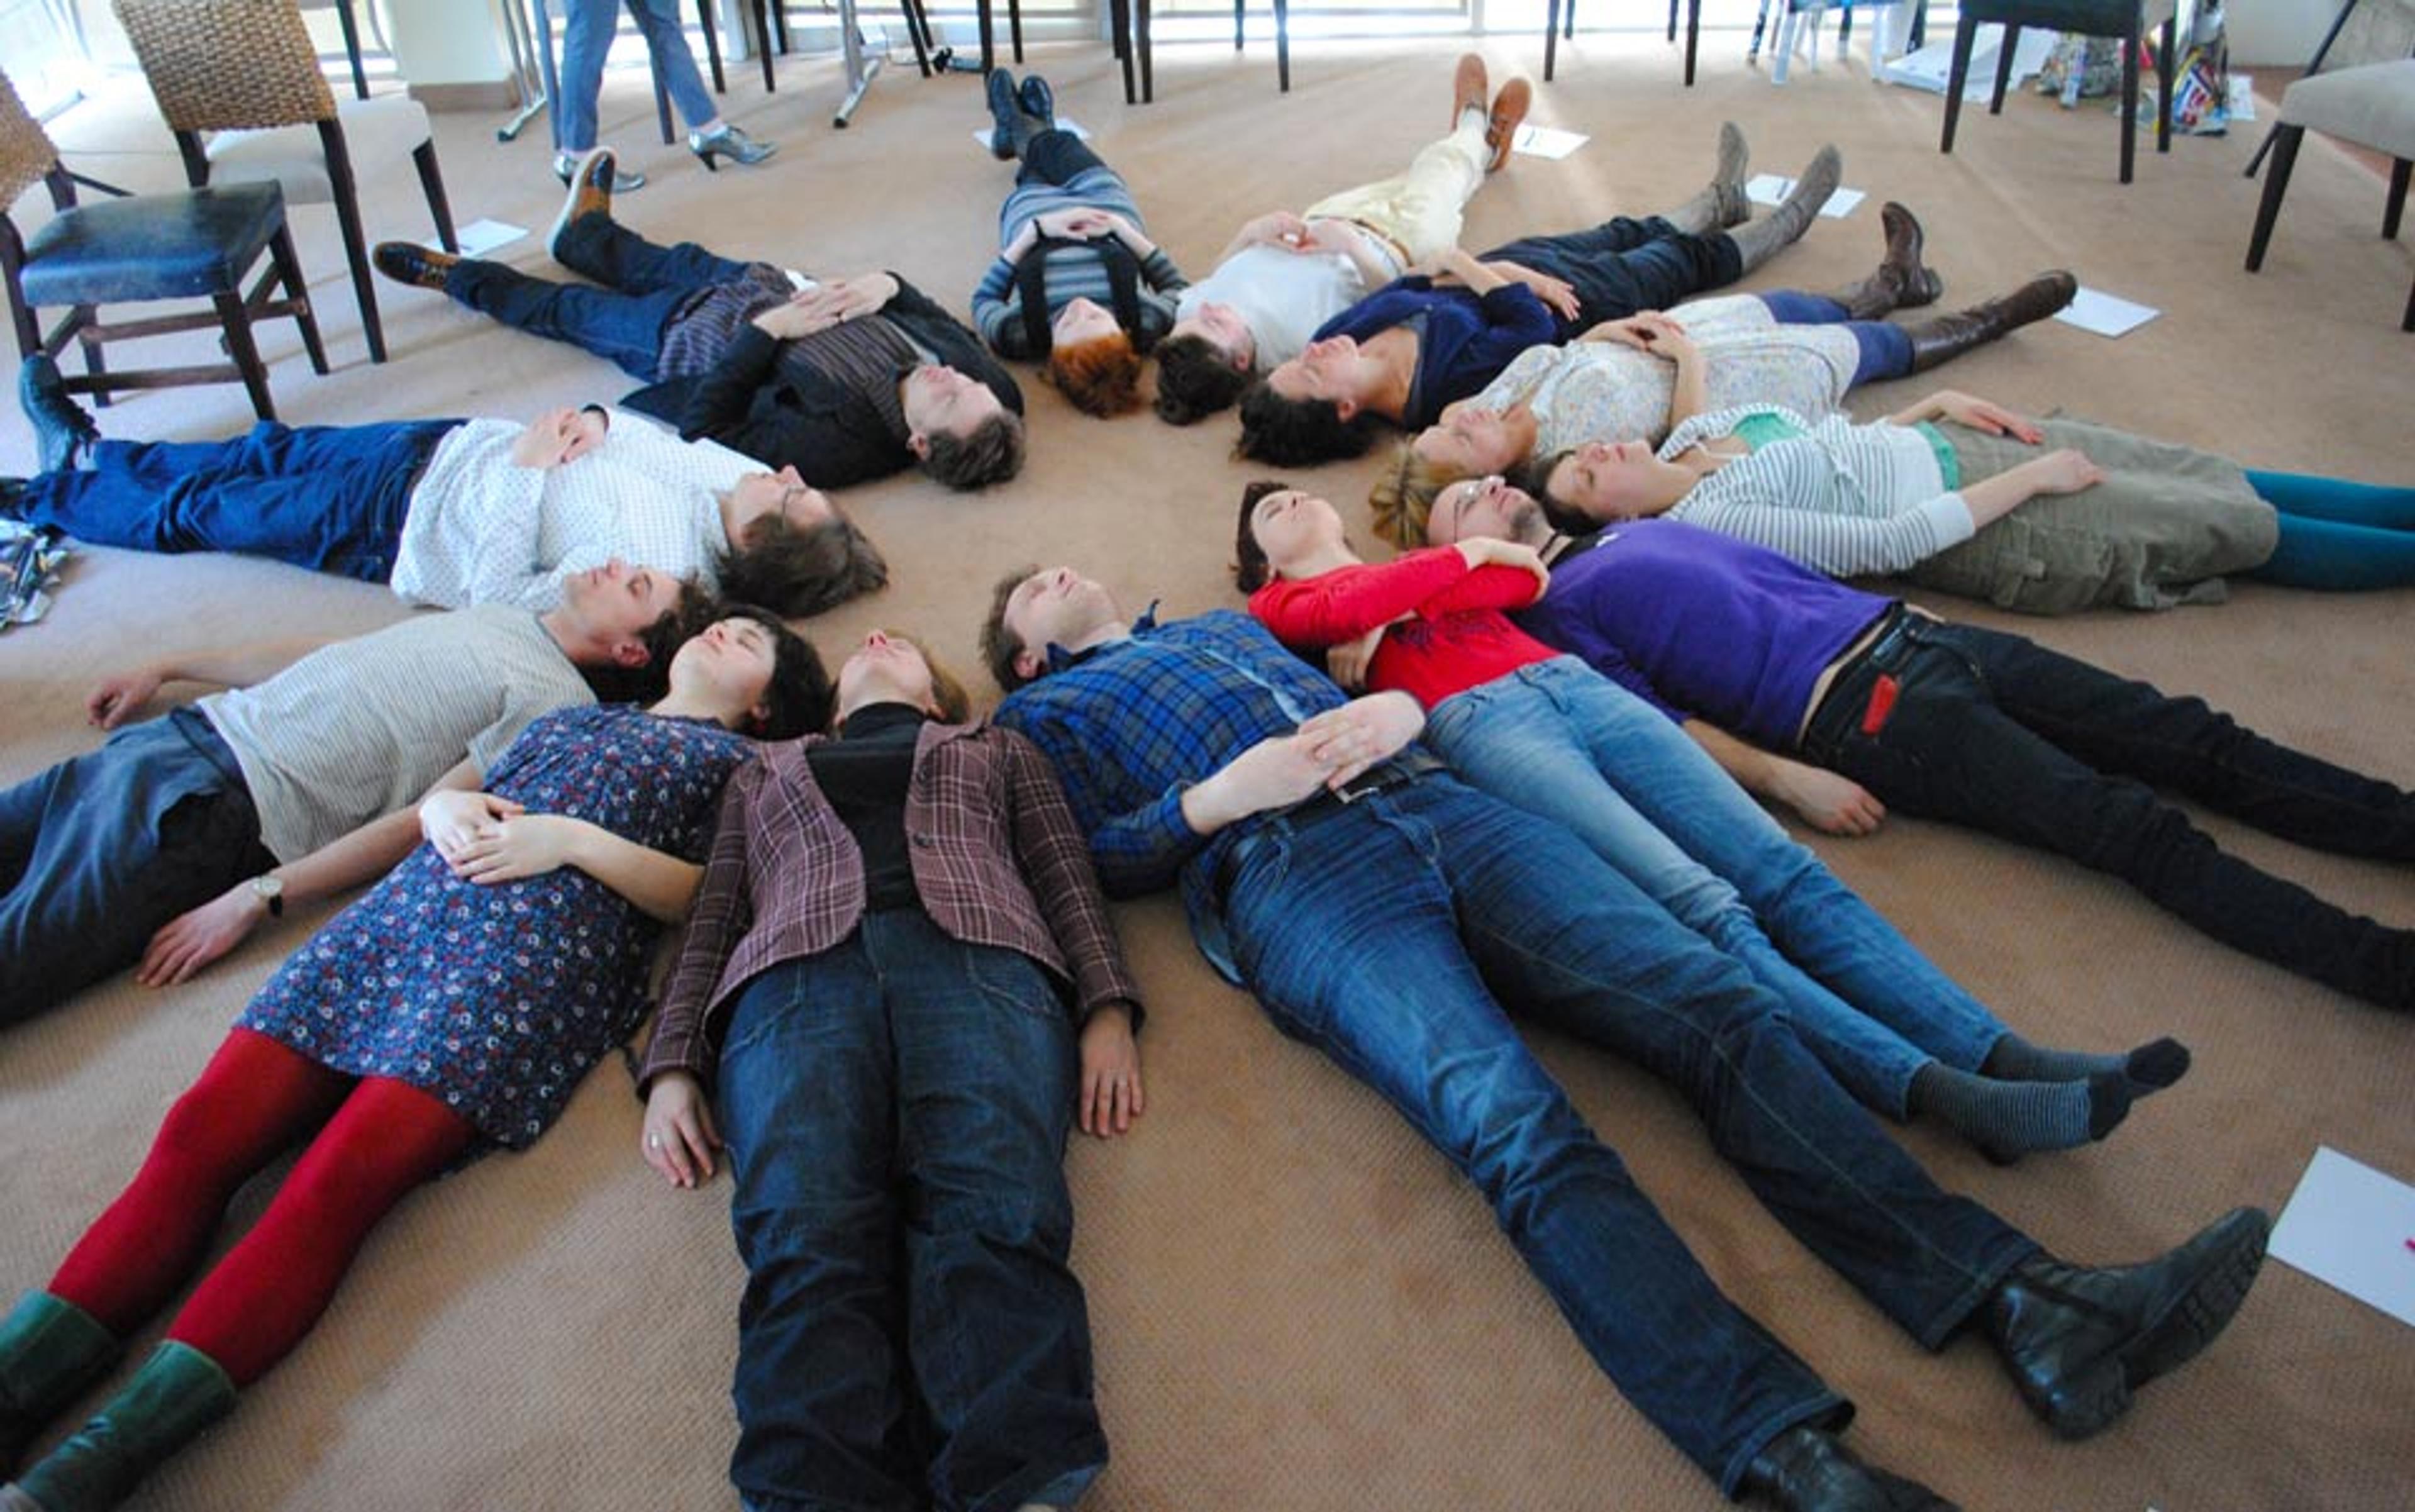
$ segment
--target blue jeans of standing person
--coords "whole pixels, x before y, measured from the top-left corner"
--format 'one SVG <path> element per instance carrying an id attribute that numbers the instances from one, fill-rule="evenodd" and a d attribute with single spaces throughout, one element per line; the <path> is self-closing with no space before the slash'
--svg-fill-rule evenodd
<path id="1" fill-rule="evenodd" d="M 92 450 L 88 469 L 46 473 L 29 481 L 23 500 L 27 520 L 55 527 L 86 543 L 157 552 L 219 551 L 263 556 L 310 569 L 381 583 L 390 579 L 413 483 L 437 446 L 462 421 L 434 420 L 351 427 L 290 427 L 275 422 L 260 422 L 244 437 L 218 442 L 98 442 Z"/>
<path id="2" fill-rule="evenodd" d="M 1930 1061 L 1975 1071 L 2007 1026 L 1936 967 L 1785 831 L 1667 715 L 1569 656 L 1530 666 L 1445 699 L 1429 717 L 1425 740 L 1472 786 L 1550 818 L 1581 839 L 1683 923 L 1734 958 L 1778 998 L 1804 1043 L 1858 1101 L 1893 1117 L 1905 1118 L 1912 1075 Z"/>
<path id="3" fill-rule="evenodd" d="M 665 247 L 652 243 L 604 214 L 589 214 L 573 222 L 557 241 L 554 253 L 563 264 L 605 286 L 600 288 L 538 279 L 502 263 L 472 259 L 456 263 L 445 277 L 448 296 L 515 328 L 572 344 L 612 362 L 640 381 L 655 380 L 665 327 L 697 296 L 744 276 L 751 265 L 722 257 L 692 242 Z"/>
<path id="4" fill-rule="evenodd" d="M 839 947 L 769 969 L 742 990 L 718 1069 L 718 1100 L 736 1184 L 731 1220 L 747 1273 L 734 1394 L 742 1430 L 730 1475 L 750 1512 L 937 1508 L 944 1512 L 1003 1512 L 1030 1501 L 1071 1506 L 1108 1460 L 1093 1400 L 1088 1324 L 1081 1287 L 1068 1266 L 1073 1215 L 1061 1167 L 1079 1077 L 1070 1012 L 1042 968 L 1012 951 L 953 941 L 916 907 L 875 912 Z"/>
<path id="5" fill-rule="evenodd" d="M 1503 1229 L 1617 1388 L 1730 1495 L 1767 1440 L 1796 1423 L 1841 1423 L 1846 1405 L 1808 1366 L 1725 1297 L 1524 1044 L 1504 1007 L 1621 1055 L 1674 1086 L 1696 1108 L 1717 1146 L 1778 1220 L 1925 1347 L 1939 1348 L 2035 1244 L 1981 1206 L 1941 1190 L 1812 1058 L 1774 996 L 1556 825 L 1435 773 L 1357 800 L 1264 821 L 1235 844 L 1223 870 L 1224 916 L 1240 975 L 1275 1022 L 1377 1091 L 1483 1191 Z"/>
<path id="6" fill-rule="evenodd" d="M 0 1025 L 26 1019 L 139 959 L 152 934 L 172 919 L 277 864 L 261 842 L 257 814 L 232 753 L 199 711 L 184 709 L 114 732 L 103 746 L 0 793 Z"/>
<path id="7" fill-rule="evenodd" d="M 2196 927 L 2235 948 L 2373 1002 L 2415 1007 L 2415 931 L 2381 927 L 2227 853 L 2149 785 L 2163 786 L 2280 837 L 2347 855 L 2415 861 L 2415 794 L 2273 743 L 2193 697 L 2175 697 L 2008 634 L 1910 617 L 1905 631 L 1838 678 L 1812 718 L 1804 741 L 1808 757 L 1855 779 L 1899 812 L 1948 819 L 2058 853 L 2118 876 Z M 1871 703 L 1884 678 L 1891 709 Z"/>
<path id="8" fill-rule="evenodd" d="M 1743 273 L 1740 256 L 1732 239 L 1723 232 L 1697 235 L 1682 232 L 1660 217 L 1640 219 L 1622 217 L 1587 230 L 1557 235 L 1522 238 L 1482 254 L 1482 261 L 1506 260 L 1563 279 L 1573 287 L 1582 307 L 1574 320 L 1560 318 L 1559 339 L 1566 341 L 1600 322 L 1622 319 L 1642 311 L 1665 309 L 1685 299 L 1732 283 Z"/>
<path id="9" fill-rule="evenodd" d="M 604 69 L 623 7 L 622 0 L 567 0 L 559 80 L 560 97 L 555 102 L 558 149 L 571 154 L 582 153 L 596 144 L 597 104 Z M 714 118 L 718 112 L 700 76 L 683 34 L 676 0 L 638 0 L 631 8 L 647 49 L 669 96 L 691 128 L 700 128 Z"/>

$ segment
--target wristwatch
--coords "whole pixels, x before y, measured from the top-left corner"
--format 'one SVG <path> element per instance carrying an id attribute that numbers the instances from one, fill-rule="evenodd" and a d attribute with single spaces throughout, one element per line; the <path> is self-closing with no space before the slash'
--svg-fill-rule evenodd
<path id="1" fill-rule="evenodd" d="M 272 875 L 261 875 L 250 879 L 249 885 L 253 894 L 264 904 L 271 918 L 282 919 L 284 906 L 283 894 L 284 887 L 281 878 Z"/>

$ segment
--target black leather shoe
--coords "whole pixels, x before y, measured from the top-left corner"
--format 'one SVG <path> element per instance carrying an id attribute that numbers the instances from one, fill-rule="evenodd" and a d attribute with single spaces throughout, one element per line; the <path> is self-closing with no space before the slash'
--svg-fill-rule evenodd
<path id="1" fill-rule="evenodd" d="M 1026 75 L 1019 87 L 1017 97 L 1022 113 L 1032 118 L 1045 127 L 1053 128 L 1056 121 L 1053 89 L 1042 75 Z"/>
<path id="2" fill-rule="evenodd" d="M 1007 68 L 994 67 L 985 80 L 986 102 L 994 123 L 990 145 L 994 157 L 1001 160 L 1012 160 L 1017 156 L 1016 145 L 1021 114 L 1015 82 Z"/>
<path id="3" fill-rule="evenodd" d="M 2267 1214 L 2244 1206 L 2228 1214 L 2179 1247 L 2157 1259 L 2124 1267 L 2073 1267 L 2041 1251 L 2016 1268 L 1985 1304 L 1985 1325 L 2027 1404 L 2061 1437 L 2077 1440 L 2098 1433 L 2127 1411 L 2134 1389 L 2194 1358 L 2226 1326 L 2245 1297 L 2261 1265 L 2270 1225 Z"/>
<path id="4" fill-rule="evenodd" d="M 1784 1430 L 1765 1445 L 1748 1470 L 1742 1493 L 1781 1512 L 1959 1512 L 1959 1508 L 1925 1487 L 1863 1462 L 1831 1432 L 1805 1424 Z"/>
<path id="5" fill-rule="evenodd" d="M 441 292 L 444 289 L 448 273 L 460 260 L 456 256 L 433 250 L 415 243 L 394 241 L 378 244 L 372 250 L 371 261 L 380 273 L 398 282 Z"/>
<path id="6" fill-rule="evenodd" d="M 81 464 L 85 449 L 100 438 L 92 418 L 68 395 L 62 374 L 52 357 L 38 353 L 24 359 L 20 372 L 19 396 L 21 407 L 36 434 L 40 470 L 46 473 L 73 470 Z"/>

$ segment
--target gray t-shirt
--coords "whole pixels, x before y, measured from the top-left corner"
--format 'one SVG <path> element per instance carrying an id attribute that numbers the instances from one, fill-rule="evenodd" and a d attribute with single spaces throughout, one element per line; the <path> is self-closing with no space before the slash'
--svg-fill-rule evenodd
<path id="1" fill-rule="evenodd" d="M 322 648 L 253 687 L 208 696 L 197 705 L 233 752 L 259 815 L 263 844 L 282 863 L 296 861 L 370 820 L 417 800 L 433 782 L 467 756 L 488 770 L 528 724 L 543 712 L 593 701 L 580 674 L 532 612 L 498 605 L 415 616 L 374 633 Z"/>

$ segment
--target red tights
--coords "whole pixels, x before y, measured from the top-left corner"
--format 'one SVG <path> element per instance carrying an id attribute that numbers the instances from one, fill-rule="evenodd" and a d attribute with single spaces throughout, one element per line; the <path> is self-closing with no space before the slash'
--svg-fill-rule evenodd
<path id="1" fill-rule="evenodd" d="M 424 1091 L 393 1080 L 354 1078 L 334 1071 L 266 1037 L 233 1029 L 200 1078 L 171 1109 L 139 1174 L 65 1260 L 49 1289 L 124 1338 L 164 1305 L 201 1260 L 233 1192 L 294 1143 L 317 1131 L 259 1223 L 206 1275 L 167 1334 L 211 1357 L 242 1387 L 253 1383 L 291 1351 L 317 1322 L 368 1234 L 406 1193 L 442 1172 L 474 1138 L 474 1128 Z"/>

